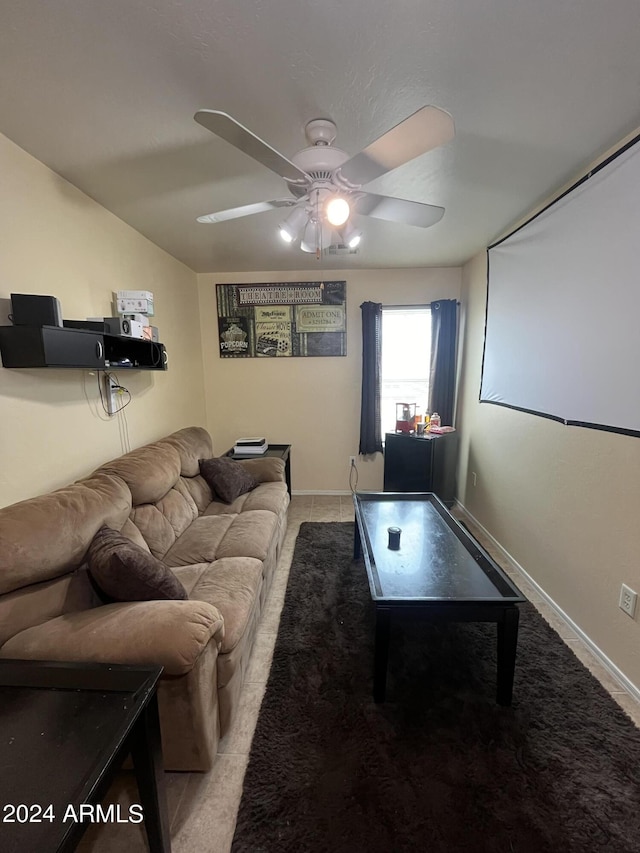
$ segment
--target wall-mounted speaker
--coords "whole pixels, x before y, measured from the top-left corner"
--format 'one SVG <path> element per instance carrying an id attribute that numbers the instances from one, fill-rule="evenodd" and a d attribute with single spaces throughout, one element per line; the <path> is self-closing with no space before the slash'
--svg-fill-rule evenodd
<path id="1" fill-rule="evenodd" d="M 14 325 L 40 326 L 63 326 L 60 303 L 56 297 L 45 295 L 19 294 L 11 293 L 11 319 Z"/>

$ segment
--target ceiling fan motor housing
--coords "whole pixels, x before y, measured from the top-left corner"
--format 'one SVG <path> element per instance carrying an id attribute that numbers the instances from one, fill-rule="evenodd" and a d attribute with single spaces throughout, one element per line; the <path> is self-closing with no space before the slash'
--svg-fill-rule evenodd
<path id="1" fill-rule="evenodd" d="M 330 145 L 334 142 L 337 132 L 337 127 L 335 123 L 329 119 L 323 118 L 310 120 L 305 126 L 305 135 L 310 145 Z"/>
<path id="2" fill-rule="evenodd" d="M 291 159 L 293 163 L 309 175 L 312 180 L 312 187 L 319 183 L 326 185 L 330 188 L 338 189 L 333 180 L 334 172 L 345 162 L 349 159 L 349 155 L 340 149 L 327 145 L 308 147 L 295 154 Z M 289 188 L 293 195 L 300 197 L 305 195 L 311 187 L 298 184 L 289 183 Z"/>

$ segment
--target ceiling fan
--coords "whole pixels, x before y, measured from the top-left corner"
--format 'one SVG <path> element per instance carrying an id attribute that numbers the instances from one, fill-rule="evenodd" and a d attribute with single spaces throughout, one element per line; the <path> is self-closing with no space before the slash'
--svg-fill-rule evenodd
<path id="1" fill-rule="evenodd" d="M 198 223 L 217 223 L 279 208 L 293 208 L 278 228 L 286 243 L 298 243 L 303 251 L 316 253 L 318 259 L 323 249 L 336 242 L 353 249 L 360 242 L 361 232 L 352 220 L 352 213 L 420 227 L 429 227 L 441 219 L 445 211 L 442 207 L 365 192 L 362 187 L 382 175 L 451 140 L 454 135 L 454 121 L 447 112 L 434 106 L 424 106 L 352 157 L 333 145 L 336 135 L 336 125 L 331 120 L 323 118 L 311 120 L 304 128 L 309 145 L 289 159 L 274 149 L 231 116 L 221 111 L 202 109 L 193 116 L 199 124 L 284 178 L 293 197 L 255 203 L 199 216 Z"/>

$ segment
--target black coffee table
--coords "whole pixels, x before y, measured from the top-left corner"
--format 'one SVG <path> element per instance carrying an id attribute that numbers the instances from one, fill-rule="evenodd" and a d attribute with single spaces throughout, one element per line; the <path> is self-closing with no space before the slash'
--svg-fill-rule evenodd
<path id="1" fill-rule="evenodd" d="M 391 618 L 412 613 L 428 620 L 497 622 L 497 702 L 502 705 L 511 705 L 516 654 L 519 616 L 518 604 L 526 600 L 515 585 L 433 493 L 362 492 L 354 495 L 356 522 L 355 528 L 354 557 L 363 554 L 376 615 L 374 674 L 374 700 L 379 703 L 385 700 Z M 400 548 L 396 551 L 389 548 L 389 527 L 400 527 Z"/>
<path id="2" fill-rule="evenodd" d="M 156 685 L 163 668 L 12 660 L 0 660 L 0 850 L 4 853 L 44 853 L 74 850 L 92 816 L 99 822 L 145 822 L 151 853 L 171 853 L 164 785 L 156 693 Z M 133 757 L 140 797 L 136 810 L 127 807 L 92 815 L 106 792 L 113 774 L 130 751 Z"/>

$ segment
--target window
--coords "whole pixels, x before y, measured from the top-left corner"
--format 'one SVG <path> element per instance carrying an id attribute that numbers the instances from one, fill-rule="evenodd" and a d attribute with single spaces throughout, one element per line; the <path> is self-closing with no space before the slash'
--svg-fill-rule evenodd
<path id="1" fill-rule="evenodd" d="M 416 403 L 416 413 L 423 417 L 428 407 L 431 348 L 431 309 L 427 306 L 386 307 L 382 306 L 381 415 L 381 430 L 383 437 L 386 432 L 394 432 L 396 421 L 396 403 Z"/>

